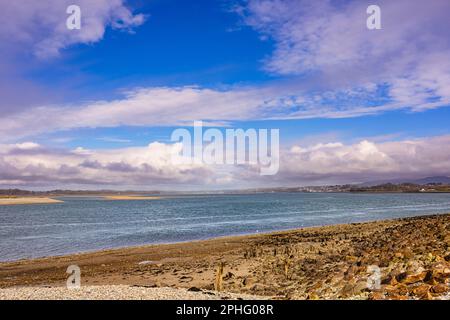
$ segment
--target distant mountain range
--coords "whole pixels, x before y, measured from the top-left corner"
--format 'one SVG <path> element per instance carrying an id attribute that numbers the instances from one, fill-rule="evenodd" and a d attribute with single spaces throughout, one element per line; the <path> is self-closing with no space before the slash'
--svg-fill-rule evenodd
<path id="1" fill-rule="evenodd" d="M 363 183 L 358 185 L 368 187 L 386 184 L 390 183 L 393 184 L 403 184 L 407 183 L 419 185 L 436 184 L 450 184 L 450 177 L 444 176 L 434 176 L 430 177 L 427 177 L 419 179 L 403 179 L 385 180 L 381 180 Z"/>

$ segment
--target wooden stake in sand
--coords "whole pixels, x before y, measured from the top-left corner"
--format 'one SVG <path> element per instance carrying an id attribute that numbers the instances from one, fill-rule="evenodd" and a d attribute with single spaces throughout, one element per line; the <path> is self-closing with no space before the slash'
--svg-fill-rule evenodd
<path id="1" fill-rule="evenodd" d="M 215 285 L 215 289 L 216 291 L 220 291 L 222 290 L 223 278 L 224 263 L 222 262 L 221 261 L 217 269 L 216 276 Z"/>

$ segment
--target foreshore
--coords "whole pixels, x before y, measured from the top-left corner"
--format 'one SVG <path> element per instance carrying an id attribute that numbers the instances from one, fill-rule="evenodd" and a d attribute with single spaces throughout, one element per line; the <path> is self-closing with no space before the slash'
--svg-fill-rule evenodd
<path id="1" fill-rule="evenodd" d="M 137 288 L 182 288 L 195 292 L 220 292 L 273 299 L 449 299 L 450 269 L 450 214 L 310 228 L 266 234 L 221 238 L 183 243 L 144 246 L 30 260 L 0 263 L 0 288 L 8 288 L 9 292 L 0 289 L 0 299 L 15 298 L 14 290 L 34 290 L 14 288 L 23 287 L 56 287 L 53 298 L 65 299 L 62 288 L 66 285 L 67 276 L 66 272 L 68 265 L 78 265 L 81 270 L 81 286 L 92 288 L 118 287 Z M 133 299 L 131 294 L 119 297 Z M 103 298 L 94 294 L 95 298 Z"/>

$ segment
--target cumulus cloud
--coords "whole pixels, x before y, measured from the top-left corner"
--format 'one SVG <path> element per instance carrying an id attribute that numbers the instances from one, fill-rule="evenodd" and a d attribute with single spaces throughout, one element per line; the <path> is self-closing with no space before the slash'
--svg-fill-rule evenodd
<path id="1" fill-rule="evenodd" d="M 77 148 L 73 150 L 58 150 L 46 148 L 30 142 L 20 144 L 2 145 L 0 149 L 0 184 L 7 185 L 47 186 L 72 185 L 119 186 L 151 186 L 156 185 L 163 186 L 167 184 L 174 185 L 178 183 L 189 184 L 204 184 L 213 183 L 215 178 L 212 174 L 211 168 L 200 164 L 181 164 L 172 161 L 172 155 L 181 149 L 181 144 L 172 144 L 152 143 L 145 147 L 140 147 L 106 150 L 89 150 L 82 148 Z"/>
<path id="2" fill-rule="evenodd" d="M 281 172 L 280 176 L 276 178 L 282 181 L 300 181 L 316 183 L 321 182 L 353 183 L 384 179 L 403 178 L 407 179 L 427 176 L 440 175 L 448 176 L 450 172 L 450 136 L 438 136 L 429 138 L 378 143 L 373 141 L 363 140 L 355 144 L 331 143 L 320 143 L 308 147 L 294 146 L 285 152 L 280 165 Z"/>
<path id="3" fill-rule="evenodd" d="M 174 189 L 183 189 L 187 186 L 194 186 L 198 189 L 253 187 L 334 183 L 353 183 L 384 179 L 404 178 L 408 179 L 434 175 L 449 175 L 450 161 L 450 136 L 439 136 L 428 138 L 378 143 L 373 141 L 365 140 L 352 144 L 337 142 L 316 143 L 308 146 L 295 145 L 280 151 L 280 170 L 276 176 L 260 176 L 258 165 L 208 165 L 200 163 L 184 164 L 172 161 L 172 154 L 181 151 L 181 144 L 152 143 L 145 147 L 139 147 L 103 150 L 88 150 L 80 148 L 73 150 L 53 150 L 33 143 L 2 145 L 0 149 L 0 185 L 52 187 L 76 185 L 80 187 L 98 186 L 118 188 L 131 187 L 145 189 L 165 188 Z"/>
<path id="4" fill-rule="evenodd" d="M 40 58 L 47 58 L 57 56 L 60 50 L 72 45 L 81 43 L 85 44 L 94 43 L 102 39 L 107 27 L 115 29 L 129 30 L 142 24 L 146 17 L 142 14 L 133 14 L 131 10 L 125 6 L 123 0 L 79 0 L 75 2 L 68 0 L 41 0 L 39 1 L 1 1 L 0 20 L 2 24 L 0 31 L 0 39 L 10 45 L 15 44 L 24 45 L 32 50 L 35 55 Z M 81 10 L 81 30 L 68 30 L 66 26 L 66 20 L 68 16 L 66 12 L 67 6 L 77 4 Z"/>

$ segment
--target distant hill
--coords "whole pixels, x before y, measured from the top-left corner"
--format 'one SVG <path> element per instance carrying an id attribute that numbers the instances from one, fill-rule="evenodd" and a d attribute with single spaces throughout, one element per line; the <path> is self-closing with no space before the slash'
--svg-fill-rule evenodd
<path id="1" fill-rule="evenodd" d="M 186 195 L 193 194 L 239 194 L 270 193 L 274 192 L 301 193 L 320 192 L 324 193 L 331 192 L 443 192 L 450 193 L 450 177 L 444 176 L 435 176 L 418 179 L 405 179 L 383 180 L 376 181 L 359 184 L 331 185 L 313 186 L 285 187 L 259 188 L 212 191 L 198 191 L 194 192 L 168 191 L 137 191 L 97 190 L 61 190 L 39 191 L 33 191 L 17 189 L 0 189 L 0 197 L 23 196 L 52 196 L 75 195 L 122 195 L 133 194 L 137 195 L 160 194 L 166 194 L 170 195 L 182 194 Z"/>
<path id="2" fill-rule="evenodd" d="M 0 196 L 51 196 L 74 195 L 110 195 L 133 194 L 160 194 L 160 191 L 126 191 L 104 190 L 98 190 L 94 191 L 90 190 L 61 190 L 39 191 L 33 191 L 18 189 L 0 189 Z"/>
<path id="3" fill-rule="evenodd" d="M 421 179 L 416 180 L 412 183 L 424 185 L 427 184 L 450 184 L 450 177 L 442 176 L 437 176 L 433 177 L 429 177 Z"/>
<path id="4" fill-rule="evenodd" d="M 412 184 L 419 185 L 436 184 L 440 184 L 449 185 L 450 183 L 450 177 L 444 176 L 435 176 L 431 177 L 427 177 L 419 179 L 401 179 L 381 180 L 363 183 L 358 186 L 366 187 L 369 187 L 387 184 Z"/>

